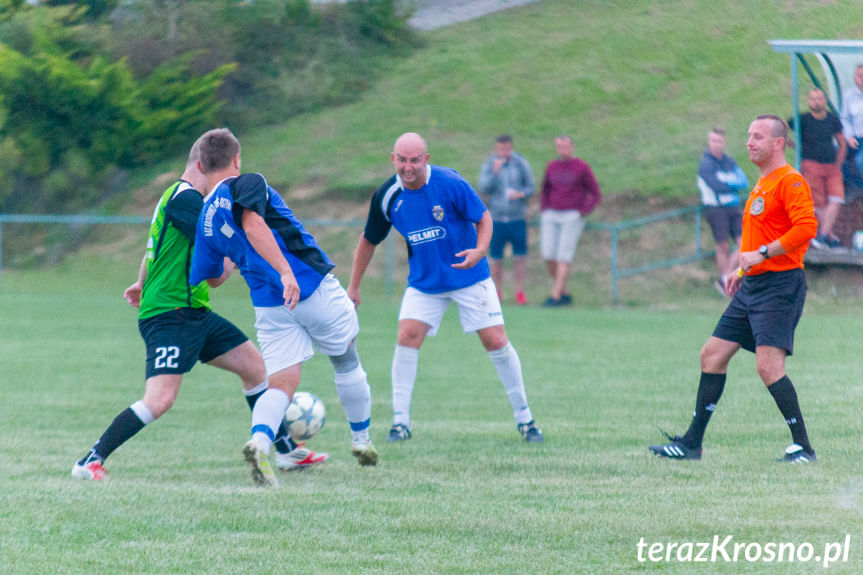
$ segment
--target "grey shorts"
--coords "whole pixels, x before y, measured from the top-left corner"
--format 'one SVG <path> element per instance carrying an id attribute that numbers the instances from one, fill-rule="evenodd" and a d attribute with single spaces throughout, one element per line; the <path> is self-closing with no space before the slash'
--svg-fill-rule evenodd
<path id="1" fill-rule="evenodd" d="M 586 223 L 586 219 L 576 210 L 545 210 L 540 213 L 540 229 L 541 251 L 544 260 L 571 263 L 574 259 L 577 245 Z"/>

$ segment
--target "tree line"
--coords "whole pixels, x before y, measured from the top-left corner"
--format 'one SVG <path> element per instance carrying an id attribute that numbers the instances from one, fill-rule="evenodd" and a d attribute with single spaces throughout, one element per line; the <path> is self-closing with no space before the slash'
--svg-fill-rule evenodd
<path id="1" fill-rule="evenodd" d="M 347 102 L 372 84 L 375 68 L 385 59 L 406 53 L 417 43 L 397 0 L 358 0 L 319 6 L 307 0 L 130 0 L 48 1 L 0 0 L 0 212 L 70 213 L 103 205 L 113 195 L 124 191 L 129 171 L 181 154 L 193 136 L 213 126 L 226 124 L 240 132 L 323 107 Z"/>

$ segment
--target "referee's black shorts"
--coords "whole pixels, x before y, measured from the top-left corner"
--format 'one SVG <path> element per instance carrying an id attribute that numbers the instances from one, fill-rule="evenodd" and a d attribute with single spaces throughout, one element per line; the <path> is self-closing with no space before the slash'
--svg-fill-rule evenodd
<path id="1" fill-rule="evenodd" d="M 792 356 L 794 332 L 803 310 L 807 288 L 805 274 L 802 268 L 778 272 L 767 272 L 754 276 L 746 276 L 740 288 L 731 301 L 719 321 L 713 333 L 714 337 L 738 343 L 746 350 L 753 352 L 757 346 L 770 346 L 784 349 Z"/>
<path id="2" fill-rule="evenodd" d="M 164 374 L 184 374 L 191 370 L 197 361 L 205 363 L 247 341 L 245 334 L 230 322 L 213 312 L 204 308 L 179 308 L 155 316 L 139 320 L 139 330 L 146 344 L 146 378 Z"/>

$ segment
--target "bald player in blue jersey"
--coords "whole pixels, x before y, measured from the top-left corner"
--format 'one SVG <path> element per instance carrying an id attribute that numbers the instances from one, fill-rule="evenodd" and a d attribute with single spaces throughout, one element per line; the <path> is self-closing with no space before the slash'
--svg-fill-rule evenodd
<path id="1" fill-rule="evenodd" d="M 526 441 L 536 444 L 543 441 L 542 432 L 535 424 L 527 401 L 519 357 L 506 335 L 500 303 L 486 257 L 492 233 L 492 218 L 477 194 L 457 172 L 448 168 L 430 165 L 426 143 L 418 133 L 405 133 L 396 140 L 390 159 L 397 173 L 373 194 L 365 228 L 356 248 L 348 294 L 357 307 L 361 302 L 360 284 L 377 245 L 387 236 L 393 226 L 406 238 L 410 274 L 399 314 L 398 341 L 392 365 L 392 384 L 394 421 L 386 441 L 399 441 L 411 438 L 410 403 L 417 372 L 418 352 L 425 338 L 436 334 L 445 311 L 452 301 L 458 305 L 462 326 L 465 333 L 477 333 L 497 370 L 513 409 L 518 429 Z"/>
<path id="2" fill-rule="evenodd" d="M 269 453 L 285 411 L 299 383 L 303 362 L 311 358 L 315 350 L 328 355 L 335 369 L 335 383 L 338 396 L 350 424 L 353 454 L 361 465 L 376 465 L 378 455 L 369 437 L 371 402 L 370 389 L 356 350 L 355 341 L 359 328 L 355 307 L 338 281 L 330 272 L 334 265 L 282 199 L 260 174 L 240 174 L 240 143 L 228 129 L 217 129 L 205 133 L 197 142 L 200 152 L 199 169 L 205 176 L 207 194 L 198 224 L 190 280 L 193 284 L 222 274 L 224 256 L 229 258 L 240 270 L 249 288 L 256 316 L 255 328 L 268 374 L 269 388 L 257 399 L 252 416 L 252 438 L 244 445 L 243 454 L 251 467 L 253 480 L 260 486 L 278 486 L 269 462 Z"/>

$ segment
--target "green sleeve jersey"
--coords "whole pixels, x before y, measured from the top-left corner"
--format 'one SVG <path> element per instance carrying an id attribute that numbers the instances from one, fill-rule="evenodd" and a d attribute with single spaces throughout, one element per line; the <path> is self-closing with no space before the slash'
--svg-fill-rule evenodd
<path id="1" fill-rule="evenodd" d="M 165 191 L 155 210 L 151 223 L 146 253 L 147 273 L 141 298 L 139 318 L 144 319 L 178 308 L 209 308 L 209 287 L 205 281 L 193 286 L 189 285 L 189 272 L 192 258 L 195 223 L 203 203 L 201 196 L 189 183 L 180 180 Z"/>

